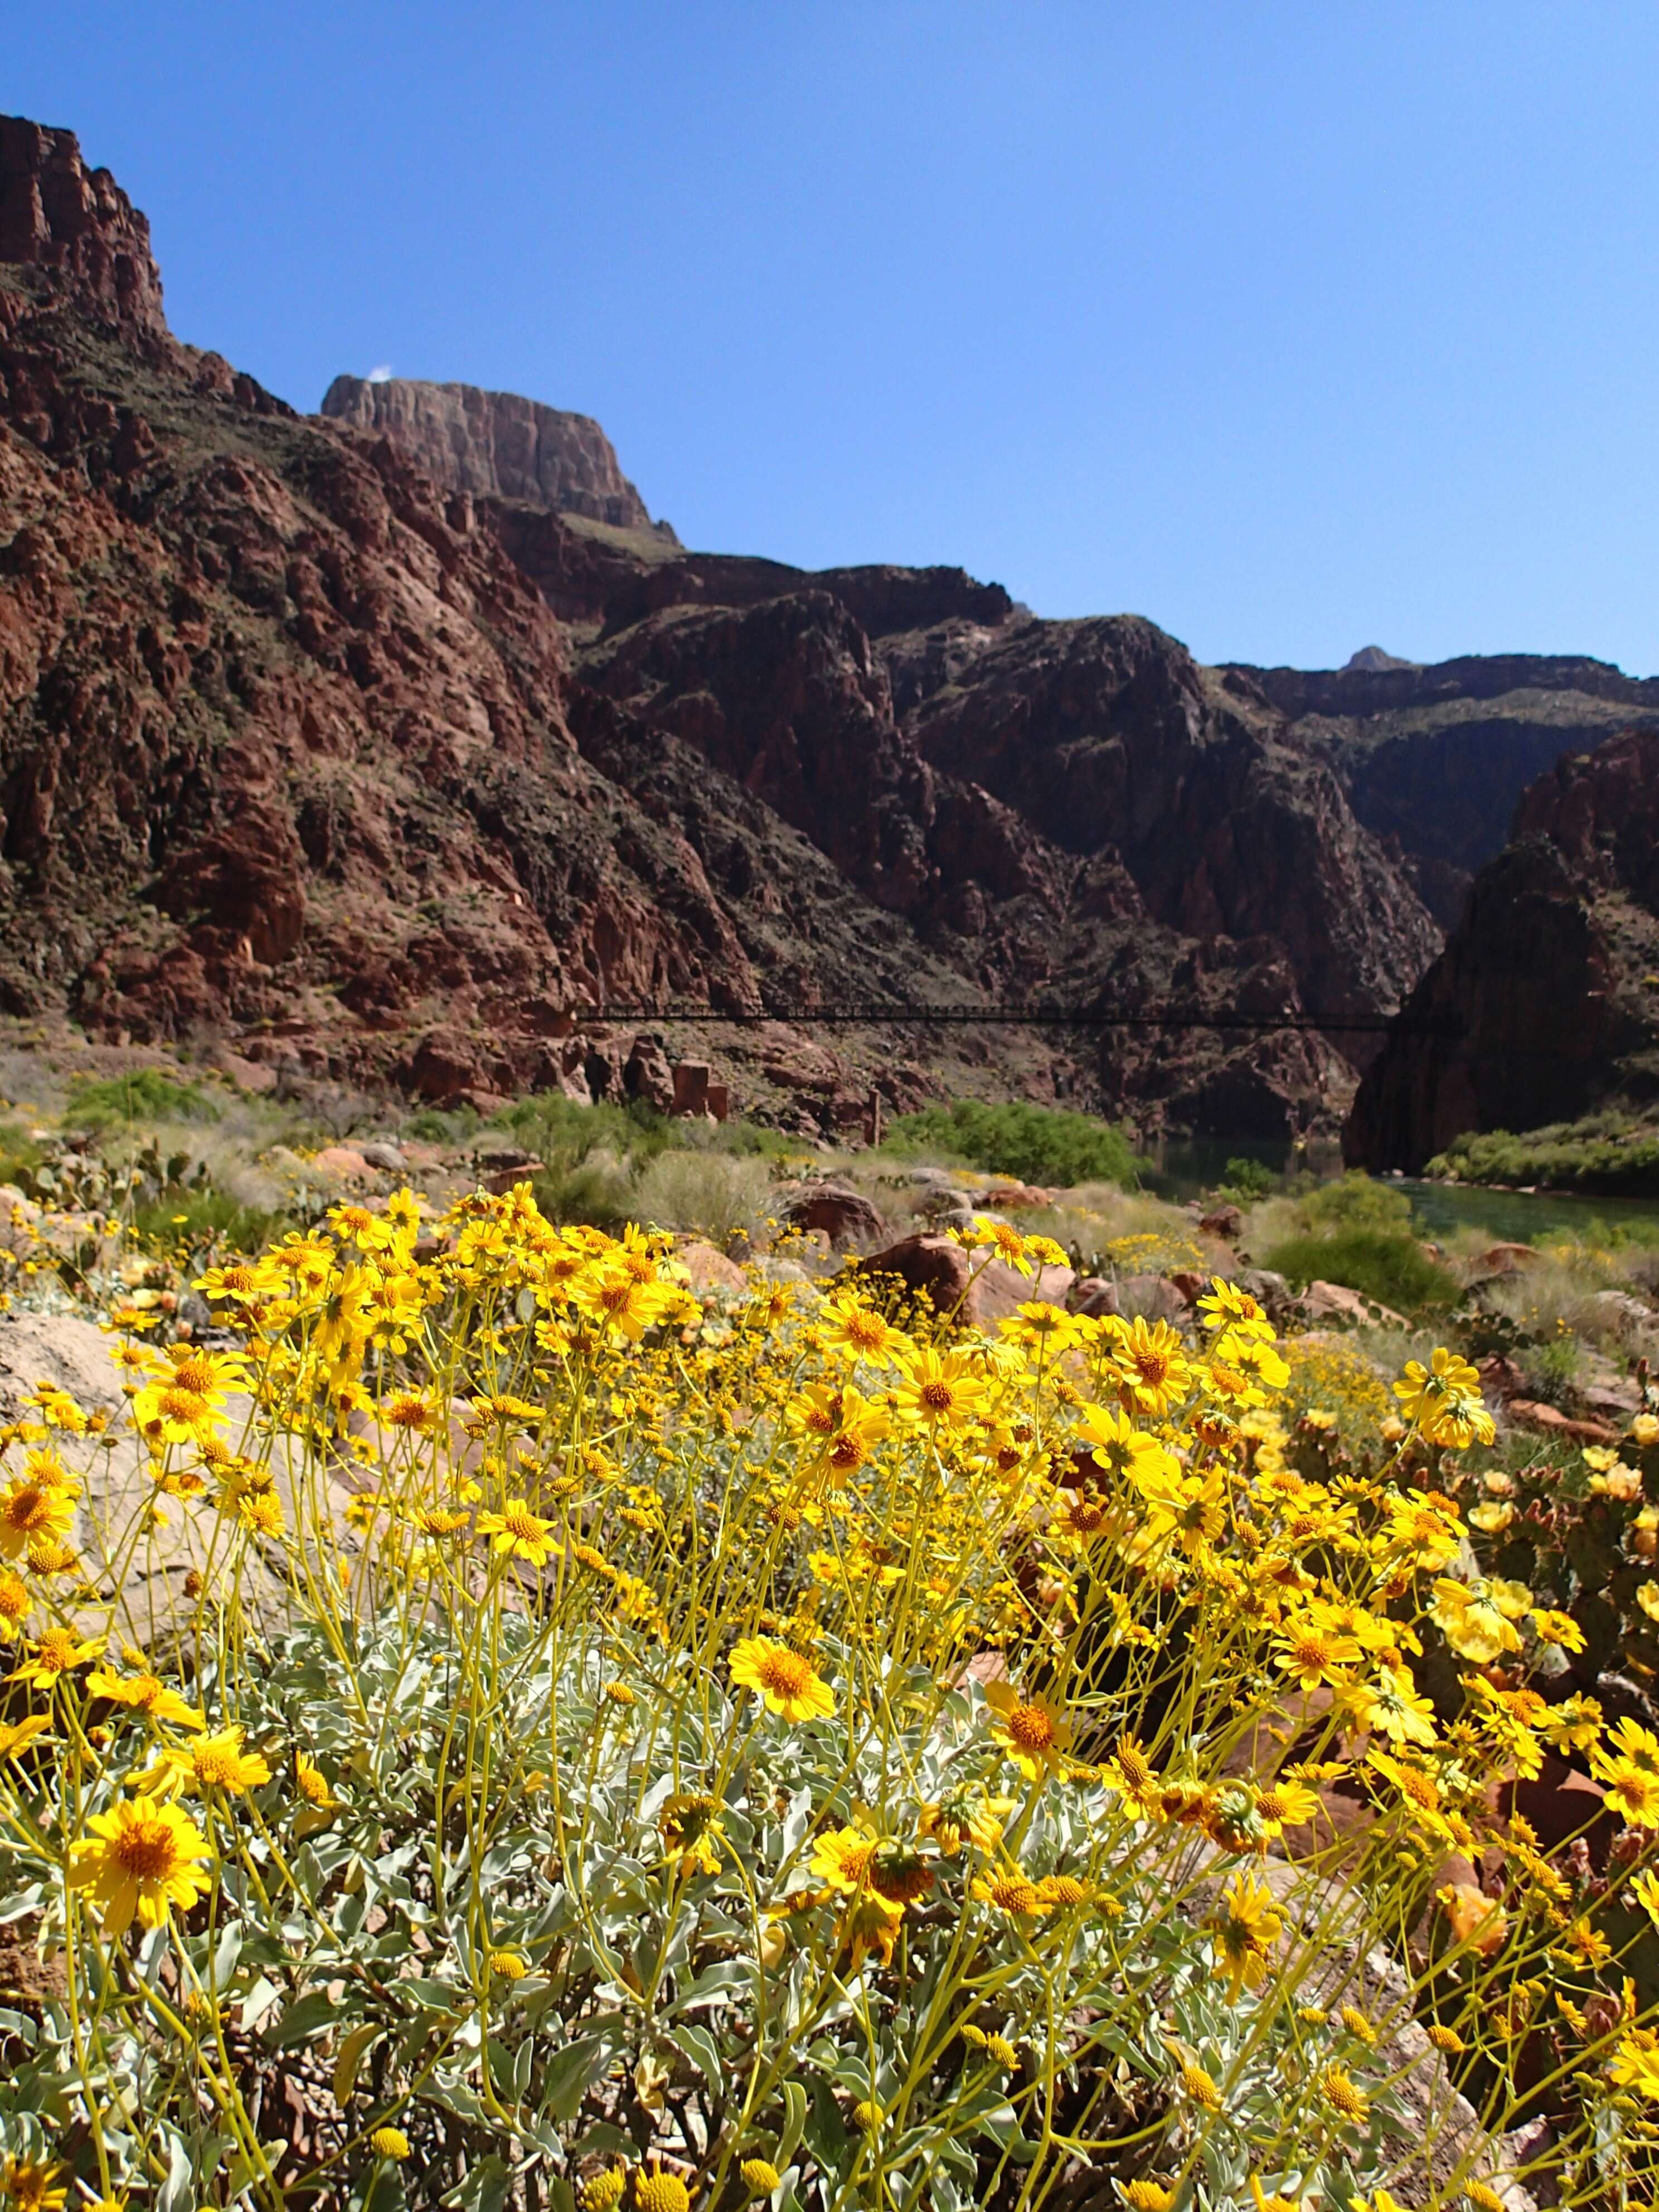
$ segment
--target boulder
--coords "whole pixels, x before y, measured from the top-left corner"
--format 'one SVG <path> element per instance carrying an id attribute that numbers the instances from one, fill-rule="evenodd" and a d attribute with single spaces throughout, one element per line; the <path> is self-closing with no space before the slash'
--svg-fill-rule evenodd
<path id="1" fill-rule="evenodd" d="M 823 1231 L 832 1249 L 843 1250 L 875 1243 L 887 1235 L 887 1225 L 879 1212 L 864 1194 L 844 1184 L 827 1182 L 809 1184 L 786 1197 L 782 1218 L 795 1229 Z"/>
<path id="2" fill-rule="evenodd" d="M 1297 1302 L 1297 1310 L 1305 1322 L 1317 1326 L 1352 1327 L 1376 1325 L 1396 1327 L 1403 1329 L 1409 1327 L 1404 1316 L 1378 1302 L 1369 1299 L 1348 1287 L 1322 1280 L 1314 1280 Z"/>
<path id="3" fill-rule="evenodd" d="M 369 1167 L 383 1172 L 397 1174 L 404 1172 L 408 1164 L 404 1154 L 396 1144 L 388 1140 L 376 1139 L 364 1144 L 361 1148 L 362 1158 Z"/>
<path id="4" fill-rule="evenodd" d="M 997 1185 L 986 1194 L 986 1207 L 1005 1212 L 1044 1209 L 1054 1206 L 1056 1195 L 1054 1191 L 1018 1182 Z"/>
<path id="5" fill-rule="evenodd" d="M 1243 1216 L 1240 1207 L 1228 1203 L 1200 1216 L 1198 1225 L 1203 1232 L 1231 1243 L 1237 1243 L 1243 1231 Z"/>
<path id="6" fill-rule="evenodd" d="M 315 1170 L 343 1181 L 361 1181 L 366 1179 L 371 1170 L 364 1153 L 354 1147 L 340 1145 L 326 1146 L 315 1154 L 310 1164 Z"/>
<path id="7" fill-rule="evenodd" d="M 1277 1324 L 1284 1320 L 1295 1301 L 1290 1285 L 1283 1275 L 1274 1271 L 1261 1268 L 1244 1268 L 1235 1278 L 1240 1286 L 1255 1299 L 1269 1319 Z"/>
<path id="8" fill-rule="evenodd" d="M 1474 1265 L 1477 1270 L 1484 1273 L 1512 1274 L 1535 1262 L 1540 1256 L 1535 1247 L 1523 1242 L 1498 1242 L 1478 1256 Z"/>
<path id="9" fill-rule="evenodd" d="M 1483 1392 L 1487 1398 L 1504 1403 L 1524 1395 L 1526 1386 L 1524 1376 L 1517 1364 L 1503 1355 L 1492 1354 L 1475 1362 Z"/>
<path id="10" fill-rule="evenodd" d="M 676 1117 L 702 1118 L 708 1112 L 708 1098 L 712 1070 L 708 1062 L 684 1060 L 674 1064 L 671 1071 L 672 1090 L 672 1111 Z"/>
<path id="11" fill-rule="evenodd" d="M 1030 1278 L 1000 1261 L 988 1263 L 947 1237 L 917 1233 L 871 1255 L 858 1265 L 867 1273 L 899 1278 L 914 1293 L 927 1293 L 937 1314 L 955 1316 L 963 1323 L 988 1328 L 1013 1314 L 1020 1304 L 1035 1299 L 1064 1308 L 1077 1277 L 1070 1267 L 1043 1267 Z"/>
<path id="12" fill-rule="evenodd" d="M 1127 1316 L 1144 1318 L 1149 1322 L 1161 1321 L 1175 1326 L 1187 1316 L 1190 1306 L 1171 1280 L 1155 1274 L 1138 1273 L 1121 1278 L 1115 1286 L 1118 1298 L 1117 1310 Z"/>
<path id="13" fill-rule="evenodd" d="M 742 1292 L 747 1286 L 743 1269 L 707 1241 L 692 1239 L 676 1246 L 676 1257 L 685 1268 L 690 1287 L 699 1297 L 721 1296 Z"/>

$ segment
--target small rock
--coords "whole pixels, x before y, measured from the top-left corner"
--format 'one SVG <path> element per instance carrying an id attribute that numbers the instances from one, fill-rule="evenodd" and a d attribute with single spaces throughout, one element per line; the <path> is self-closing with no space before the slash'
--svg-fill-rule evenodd
<path id="1" fill-rule="evenodd" d="M 1243 1228 L 1243 1213 L 1237 1206 L 1227 1204 L 1202 1215 L 1198 1223 L 1200 1231 L 1230 1243 L 1236 1243 L 1241 1236 Z"/>
<path id="2" fill-rule="evenodd" d="M 1600 1422 L 1571 1419 L 1555 1407 L 1539 1401 L 1515 1399 L 1509 1403 L 1509 1415 L 1518 1425 L 1540 1434 L 1562 1437 L 1583 1444 L 1617 1445 L 1620 1431 Z"/>
<path id="3" fill-rule="evenodd" d="M 396 1174 L 404 1171 L 407 1164 L 404 1156 L 396 1144 L 387 1140 L 375 1139 L 364 1144 L 361 1148 L 362 1157 L 368 1166 L 381 1171 Z"/>
<path id="4" fill-rule="evenodd" d="M 1476 1362 L 1484 1395 L 1504 1403 L 1524 1394 L 1526 1387 L 1524 1375 L 1515 1362 L 1501 1355 L 1492 1354 Z"/>
<path id="5" fill-rule="evenodd" d="M 1071 1311 L 1091 1317 L 1119 1312 L 1115 1285 L 1102 1278 L 1087 1276 L 1077 1278 L 1068 1301 Z"/>

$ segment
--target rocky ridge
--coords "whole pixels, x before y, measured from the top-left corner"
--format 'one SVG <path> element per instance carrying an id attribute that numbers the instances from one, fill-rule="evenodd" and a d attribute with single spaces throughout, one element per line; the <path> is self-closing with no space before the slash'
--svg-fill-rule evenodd
<path id="1" fill-rule="evenodd" d="M 362 379 L 343 374 L 332 380 L 320 406 L 323 416 L 390 437 L 434 482 L 468 494 L 519 501 L 549 511 L 574 514 L 624 531 L 641 531 L 676 547 L 678 542 L 668 523 L 653 523 L 638 491 L 623 473 L 610 441 L 596 420 L 511 394 L 484 391 L 463 384 L 386 378 Z"/>
<path id="2" fill-rule="evenodd" d="M 706 1018 L 665 1042 L 718 1060 L 738 1104 L 828 1130 L 860 1120 L 872 1080 L 900 1106 L 933 1089 L 1067 1097 L 1159 1127 L 1274 1137 L 1339 1122 L 1380 1024 L 1440 941 L 1402 841 L 1366 827 L 1340 717 L 1344 684 L 1421 683 L 1435 672 L 1367 668 L 1330 678 L 1207 668 L 1139 617 L 1047 623 L 958 569 L 872 567 L 807 574 L 773 562 L 686 552 L 631 507 L 591 511 L 631 491 L 599 431 L 562 478 L 503 426 L 580 419 L 475 394 L 441 417 L 390 405 L 380 426 L 295 414 L 224 362 L 170 337 L 143 220 L 65 133 L 0 125 L 0 1003 L 17 1015 L 65 1010 L 103 1036 L 230 1042 L 240 1054 L 446 1099 L 556 1083 L 580 1096 L 622 1095 L 653 1060 L 623 1012 L 679 1005 Z M 1036 1004 L 1074 1010 L 1070 1025 L 977 1019 Z M 925 1004 L 955 1010 L 945 1030 L 872 1013 Z M 817 1012 L 833 1044 L 763 1017 Z"/>

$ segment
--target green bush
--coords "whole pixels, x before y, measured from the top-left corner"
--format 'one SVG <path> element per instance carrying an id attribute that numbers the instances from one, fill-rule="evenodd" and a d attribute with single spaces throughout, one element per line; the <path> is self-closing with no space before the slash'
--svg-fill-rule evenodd
<path id="1" fill-rule="evenodd" d="M 195 1083 L 180 1083 L 153 1067 L 143 1067 L 114 1078 L 82 1081 L 74 1086 L 64 1118 L 68 1127 L 94 1133 L 137 1123 L 167 1121 L 212 1122 L 219 1119 L 219 1109 Z"/>
<path id="2" fill-rule="evenodd" d="M 960 1099 L 948 1107 L 933 1106 L 897 1119 L 892 1126 L 891 1148 L 901 1154 L 932 1149 L 943 1151 L 987 1173 L 1004 1175 L 1035 1184 L 1071 1188 L 1088 1182 L 1110 1182 L 1128 1189 L 1139 1188 L 1139 1164 L 1122 1130 L 1092 1115 L 1017 1101 L 995 1104 Z"/>
<path id="3" fill-rule="evenodd" d="M 1269 1196 L 1277 1188 L 1279 1179 L 1264 1163 L 1250 1158 L 1239 1156 L 1227 1159 L 1220 1194 L 1234 1202 L 1247 1203 Z"/>
<path id="4" fill-rule="evenodd" d="M 136 1208 L 131 1223 L 141 1245 L 151 1249 L 173 1250 L 183 1246 L 194 1249 L 210 1244 L 228 1251 L 252 1253 L 268 1244 L 291 1224 L 287 1217 L 240 1203 L 228 1193 L 208 1188 L 197 1189 L 172 1188 Z"/>
<path id="5" fill-rule="evenodd" d="M 602 1150 L 624 1162 L 648 1158 L 668 1145 L 671 1125 L 641 1100 L 625 1108 L 608 1103 L 584 1104 L 555 1091 L 526 1097 L 497 1112 L 491 1126 L 509 1131 L 524 1147 L 554 1170 L 573 1170 L 594 1152 Z"/>
<path id="6" fill-rule="evenodd" d="M 419 1141 L 437 1144 L 459 1143 L 475 1133 L 481 1125 L 481 1115 L 469 1104 L 447 1109 L 429 1106 L 420 1108 L 407 1116 L 403 1124 L 404 1133 Z"/>
<path id="7" fill-rule="evenodd" d="M 1407 1195 L 1357 1170 L 1319 1187 L 1300 1201 L 1298 1214 L 1306 1231 L 1319 1236 L 1352 1228 L 1377 1229 L 1400 1235 L 1410 1231 L 1412 1206 Z"/>
<path id="8" fill-rule="evenodd" d="M 33 1170 L 39 1166 L 46 1156 L 43 1147 L 28 1137 L 24 1130 L 12 1123 L 0 1124 L 0 1182 L 28 1189 Z"/>
<path id="9" fill-rule="evenodd" d="M 1364 1224 L 1340 1228 L 1328 1236 L 1299 1235 L 1277 1244 L 1264 1257 L 1264 1266 L 1282 1274 L 1299 1291 L 1316 1279 L 1335 1283 L 1401 1312 L 1446 1310 L 1456 1302 L 1458 1285 L 1451 1273 L 1429 1259 L 1409 1233 Z"/>
<path id="10" fill-rule="evenodd" d="M 1628 1115 L 1610 1109 L 1577 1122 L 1553 1124 L 1518 1134 L 1504 1130 L 1464 1134 L 1428 1163 L 1426 1173 L 1474 1183 L 1518 1187 L 1533 1185 L 1608 1195 L 1659 1196 L 1659 1129 L 1633 1122 Z"/>

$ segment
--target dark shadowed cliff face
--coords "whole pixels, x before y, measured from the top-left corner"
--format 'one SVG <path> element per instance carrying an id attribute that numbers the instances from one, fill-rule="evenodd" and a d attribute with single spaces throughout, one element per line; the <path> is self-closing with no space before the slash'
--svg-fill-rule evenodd
<path id="1" fill-rule="evenodd" d="M 1464 1133 L 1534 1128 L 1618 1103 L 1650 1109 L 1659 1091 L 1659 993 L 1647 979 L 1659 972 L 1659 734 L 1631 732 L 1559 763 L 1528 789 L 1516 813 L 1514 842 L 1476 878 L 1464 919 L 1407 1002 L 1404 1018 L 1421 1033 L 1393 1035 L 1362 1083 L 1345 1141 L 1351 1159 L 1374 1169 L 1415 1169 Z"/>

